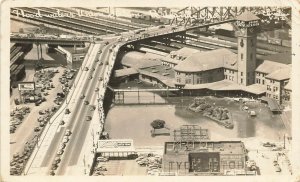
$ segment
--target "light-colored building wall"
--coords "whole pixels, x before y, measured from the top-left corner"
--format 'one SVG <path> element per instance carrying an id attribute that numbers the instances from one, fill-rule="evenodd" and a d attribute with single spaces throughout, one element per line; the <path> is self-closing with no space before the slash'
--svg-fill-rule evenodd
<path id="1" fill-rule="evenodd" d="M 219 69 L 215 69 L 204 71 L 189 73 L 185 72 L 181 72 L 175 71 L 175 78 L 177 83 L 184 84 L 193 84 L 193 85 L 197 84 L 201 84 L 214 82 L 219 81 L 224 79 L 224 73 L 223 68 L 217 68 Z"/>
<path id="2" fill-rule="evenodd" d="M 265 77 L 267 74 L 266 73 L 258 72 L 256 70 L 255 75 L 255 83 L 258 84 L 265 85 L 266 87 L 266 81 Z"/>
<path id="3" fill-rule="evenodd" d="M 281 89 L 281 85 L 282 85 L 280 81 L 275 80 L 266 78 L 266 84 L 267 88 L 266 95 L 267 97 L 275 99 L 279 102 L 280 101 Z"/>
<path id="4" fill-rule="evenodd" d="M 224 79 L 230 81 L 234 82 L 232 83 L 236 83 L 238 82 L 237 78 L 238 80 L 238 75 L 237 77 L 238 72 L 239 71 L 235 70 L 224 68 Z"/>

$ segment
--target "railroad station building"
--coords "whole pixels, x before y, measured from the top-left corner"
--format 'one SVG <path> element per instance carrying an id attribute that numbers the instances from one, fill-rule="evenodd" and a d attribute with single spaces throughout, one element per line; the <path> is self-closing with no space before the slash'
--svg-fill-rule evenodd
<path id="1" fill-rule="evenodd" d="M 139 75 L 138 78 L 143 81 L 160 86 L 158 87 L 180 88 L 184 94 L 194 95 L 209 94 L 232 96 L 236 97 L 245 96 L 256 98 L 264 96 L 275 100 L 281 104 L 283 99 L 289 101 L 290 95 L 292 91 L 290 86 L 286 90 L 285 87 L 289 83 L 291 71 L 291 56 L 286 53 L 280 53 L 270 56 L 265 56 L 257 57 L 257 35 L 260 19 L 250 12 L 246 12 L 237 17 L 237 25 L 240 29 L 236 32 L 237 36 L 237 52 L 228 48 L 223 48 L 206 51 L 185 47 L 166 55 L 162 56 L 157 54 L 137 52 L 129 52 L 123 57 L 122 62 L 123 68 L 135 68 Z M 282 60 L 277 60 L 279 56 Z"/>
<path id="2" fill-rule="evenodd" d="M 173 59 L 175 74 L 175 83 L 176 87 L 184 89 L 193 90 L 207 89 L 217 91 L 241 91 L 252 95 L 263 96 L 263 95 L 276 100 L 281 104 L 285 86 L 289 83 L 291 72 L 291 64 L 286 61 L 280 62 L 271 60 L 262 60 L 256 58 L 257 40 L 256 30 L 260 19 L 248 11 L 237 17 L 237 24 L 240 30 L 237 34 L 238 36 L 238 51 L 235 53 L 229 49 L 225 48 L 202 52 L 194 52 L 190 51 L 190 55 L 179 61 Z M 169 63 L 172 57 L 170 54 Z M 290 94 L 291 89 L 286 93 Z M 286 99 L 290 97 L 285 97 Z"/>

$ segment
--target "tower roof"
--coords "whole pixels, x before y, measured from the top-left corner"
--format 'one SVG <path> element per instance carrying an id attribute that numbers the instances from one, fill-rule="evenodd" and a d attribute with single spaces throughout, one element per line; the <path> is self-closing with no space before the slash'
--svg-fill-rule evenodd
<path id="1" fill-rule="evenodd" d="M 236 20 L 245 21 L 250 21 L 257 20 L 261 19 L 249 11 L 246 11 L 241 14 L 242 15 L 237 16 Z"/>

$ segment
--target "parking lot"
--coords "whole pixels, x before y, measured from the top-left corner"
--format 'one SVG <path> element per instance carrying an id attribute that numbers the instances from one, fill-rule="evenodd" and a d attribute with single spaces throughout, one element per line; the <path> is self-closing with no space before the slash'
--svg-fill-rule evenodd
<path id="1" fill-rule="evenodd" d="M 137 158 L 133 159 L 115 160 L 111 160 L 107 158 L 108 160 L 105 160 L 97 161 L 95 165 L 94 171 L 92 175 L 94 176 L 105 175 L 103 176 L 110 175 L 120 175 L 124 176 L 137 175 L 135 176 L 144 175 L 158 175 L 159 172 L 161 172 L 162 158 L 162 156 L 160 155 L 155 154 L 151 153 L 142 153 L 144 154 L 139 154 Z"/>
<path id="2" fill-rule="evenodd" d="M 37 140 L 43 129 L 51 117 L 56 112 L 68 91 L 68 87 L 71 83 L 74 76 L 63 83 L 59 82 L 64 74 L 65 80 L 68 74 L 63 67 L 58 67 L 56 68 L 49 68 L 36 72 L 32 70 L 26 71 L 26 76 L 25 81 L 34 81 L 36 88 L 35 93 L 25 93 L 21 99 L 21 97 L 17 88 L 14 88 L 11 97 L 11 126 L 10 149 L 10 157 L 12 161 L 20 161 L 20 168 L 24 167 L 34 147 Z M 14 170 L 13 174 L 17 174 L 16 170 Z M 20 113 L 26 113 L 22 116 Z M 65 86 L 67 82 L 68 86 Z M 19 119 L 23 117 L 23 120 Z"/>

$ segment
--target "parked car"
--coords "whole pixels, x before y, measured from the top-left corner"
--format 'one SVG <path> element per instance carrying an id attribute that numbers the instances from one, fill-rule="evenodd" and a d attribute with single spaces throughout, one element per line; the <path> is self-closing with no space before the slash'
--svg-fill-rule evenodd
<path id="1" fill-rule="evenodd" d="M 277 146 L 273 143 L 267 142 L 262 144 L 264 145 L 262 146 L 267 147 L 275 147 Z"/>
<path id="2" fill-rule="evenodd" d="M 70 110 L 68 108 L 65 110 L 65 114 L 70 114 Z"/>
<path id="3" fill-rule="evenodd" d="M 40 128 L 39 127 L 35 127 L 34 130 L 34 132 L 39 132 L 40 130 Z"/>
<path id="4" fill-rule="evenodd" d="M 60 125 L 64 125 L 65 124 L 64 120 L 61 120 L 60 123 Z"/>
<path id="5" fill-rule="evenodd" d="M 99 90 L 98 86 L 95 90 L 95 92 L 98 92 Z"/>
<path id="6" fill-rule="evenodd" d="M 84 104 L 87 105 L 89 104 L 89 101 L 86 100 L 85 102 L 84 100 Z"/>
<path id="7" fill-rule="evenodd" d="M 106 157 L 98 157 L 97 160 L 99 162 L 106 162 L 110 160 Z"/>

